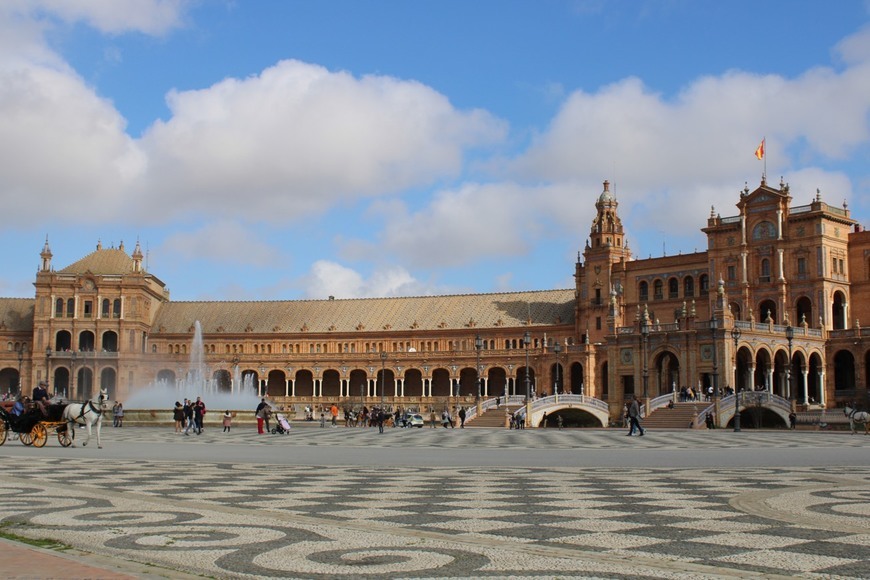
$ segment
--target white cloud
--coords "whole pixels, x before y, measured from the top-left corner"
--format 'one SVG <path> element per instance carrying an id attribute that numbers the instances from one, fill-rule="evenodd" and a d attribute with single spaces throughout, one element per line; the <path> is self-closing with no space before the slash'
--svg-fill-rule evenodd
<path id="1" fill-rule="evenodd" d="M 104 33 L 116 34 L 131 31 L 136 31 L 151 35 L 160 35 L 181 25 L 184 9 L 191 3 L 187 0 L 7 0 L 7 10 L 32 17 L 47 17 L 69 23 L 83 22 Z"/>
<path id="2" fill-rule="evenodd" d="M 792 79 L 774 75 L 760 76 L 734 71 L 715 77 L 698 78 L 672 100 L 650 91 L 639 79 L 626 79 L 593 93 L 578 91 L 570 95 L 546 132 L 538 136 L 528 151 L 517 158 L 511 170 L 521 178 L 553 182 L 586 181 L 608 176 L 618 185 L 617 194 L 623 219 L 637 217 L 637 226 L 657 228 L 665 226 L 676 235 L 697 235 L 698 222 L 708 215 L 710 205 L 722 206 L 725 216 L 739 199 L 736 193 L 748 178 L 750 188 L 756 187 L 764 165 L 752 155 L 761 138 L 766 136 L 769 183 L 778 183 L 780 174 L 792 182 L 792 195 L 798 198 L 828 183 L 838 188 L 838 197 L 851 197 L 851 187 L 841 174 L 820 168 L 822 163 L 844 159 L 869 142 L 870 67 L 859 65 L 838 72 L 823 68 L 814 69 Z M 856 40 L 842 48 L 854 56 L 860 43 Z M 802 167 L 800 180 L 790 177 Z M 819 181 L 807 184 L 808 175 Z"/>
<path id="3" fill-rule="evenodd" d="M 221 221 L 208 224 L 194 231 L 176 233 L 167 237 L 155 251 L 156 256 L 165 260 L 203 261 L 226 264 L 241 264 L 259 267 L 273 267 L 281 261 L 280 253 L 273 247 L 263 241 L 256 228 L 246 226 L 230 221 Z"/>
<path id="4" fill-rule="evenodd" d="M 141 176 L 146 162 L 137 145 L 125 132 L 125 121 L 108 101 L 100 98 L 75 75 L 67 71 L 43 66 L 31 66 L 24 68 L 0 68 L 0 170 L 0 204 L 16 208 L 15 225 L 24 226 L 35 221 L 54 218 L 83 222 L 116 219 L 121 217 L 124 199 L 132 183 Z"/>
<path id="5" fill-rule="evenodd" d="M 283 61 L 248 79 L 227 79 L 204 90 L 171 93 L 167 99 L 173 117 L 150 128 L 142 141 L 151 161 L 146 190 L 184 209 L 247 215 L 263 219 L 289 219 L 321 211 L 342 200 L 396 192 L 460 174 L 465 149 L 498 141 L 504 134 L 504 125 L 483 111 L 461 112 L 453 108 L 444 96 L 419 83 L 380 76 L 359 77 L 296 61 Z"/>
<path id="6" fill-rule="evenodd" d="M 429 205 L 412 214 L 393 213 L 382 234 L 380 244 L 389 252 L 400 257 L 407 263 L 424 263 L 436 267 L 468 264 L 485 257 L 514 256 L 526 253 L 534 243 L 549 234 L 548 225 L 554 223 L 575 228 L 574 217 L 585 212 L 591 218 L 591 204 L 581 207 L 571 185 L 540 186 L 536 187 L 506 182 L 485 184 L 468 183 L 458 189 L 441 191 L 434 195 Z"/>
<path id="7" fill-rule="evenodd" d="M 438 289 L 427 285 L 417 280 L 406 270 L 400 267 L 391 267 L 376 271 L 367 279 L 355 270 L 331 261 L 319 260 L 313 264 L 310 273 L 304 277 L 304 292 L 306 297 L 320 299 L 332 296 L 340 299 L 355 298 L 432 295 L 439 293 Z"/>

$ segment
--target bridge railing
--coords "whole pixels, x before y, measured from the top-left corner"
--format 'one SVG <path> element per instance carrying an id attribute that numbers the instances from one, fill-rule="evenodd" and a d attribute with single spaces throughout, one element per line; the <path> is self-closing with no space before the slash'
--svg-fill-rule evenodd
<path id="1" fill-rule="evenodd" d="M 609 413 L 609 405 L 605 402 L 596 398 L 578 394 L 560 394 L 558 395 L 552 395 L 540 398 L 533 401 L 531 407 L 532 413 L 544 407 L 562 403 L 566 403 L 589 406 Z M 524 412 L 524 408 L 520 410 Z"/>

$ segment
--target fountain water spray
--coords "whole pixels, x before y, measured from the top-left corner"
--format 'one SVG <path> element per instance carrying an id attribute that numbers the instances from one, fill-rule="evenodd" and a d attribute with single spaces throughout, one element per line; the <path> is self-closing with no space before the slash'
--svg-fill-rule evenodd
<path id="1" fill-rule="evenodd" d="M 234 364 L 232 371 L 232 384 L 229 392 L 219 390 L 217 383 L 209 374 L 209 369 L 206 363 L 201 324 L 197 319 L 194 325 L 194 334 L 191 344 L 188 370 L 175 380 L 156 380 L 144 387 L 134 389 L 125 403 L 126 409 L 171 409 L 176 401 L 181 401 L 185 398 L 193 400 L 201 396 L 208 409 L 253 410 L 259 402 L 256 386 L 253 379 L 253 374 L 249 373 L 243 376 L 238 363 Z"/>

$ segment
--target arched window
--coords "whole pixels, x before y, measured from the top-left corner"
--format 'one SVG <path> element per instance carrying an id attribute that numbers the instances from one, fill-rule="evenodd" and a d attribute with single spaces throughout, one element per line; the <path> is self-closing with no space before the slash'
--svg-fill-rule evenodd
<path id="1" fill-rule="evenodd" d="M 112 313 L 113 318 L 120 318 L 121 316 L 121 299 L 115 299 L 113 303 L 113 315 Z"/>
<path id="2" fill-rule="evenodd" d="M 69 298 L 67 301 L 66 316 L 71 319 L 74 315 L 75 306 L 75 302 L 73 298 Z"/>
<path id="3" fill-rule="evenodd" d="M 649 301 L 649 284 L 645 281 L 641 281 L 639 284 L 639 301 Z"/>
<path id="4" fill-rule="evenodd" d="M 663 300 L 663 284 L 662 280 L 655 280 L 654 285 L 654 300 Z"/>
<path id="5" fill-rule="evenodd" d="M 709 278 L 707 274 L 701 274 L 699 277 L 699 291 L 702 296 L 708 294 L 709 290 Z"/>
<path id="6" fill-rule="evenodd" d="M 110 313 L 110 302 L 107 298 L 102 301 L 101 310 L 101 317 L 106 318 L 108 318 Z"/>
<path id="7" fill-rule="evenodd" d="M 679 296 L 679 283 L 677 278 L 670 278 L 668 281 L 669 295 L 668 293 L 669 299 L 677 299 Z"/>
<path id="8" fill-rule="evenodd" d="M 55 311 L 55 316 L 60 317 L 64 316 L 63 315 L 64 305 L 64 301 L 61 297 L 56 300 Z"/>
<path id="9" fill-rule="evenodd" d="M 687 276 L 684 280 L 684 297 L 694 297 L 694 278 L 691 276 Z"/>

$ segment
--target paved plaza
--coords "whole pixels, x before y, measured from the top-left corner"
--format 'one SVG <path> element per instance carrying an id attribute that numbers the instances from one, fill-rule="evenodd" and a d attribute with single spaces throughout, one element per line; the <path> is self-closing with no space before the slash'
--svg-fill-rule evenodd
<path id="1" fill-rule="evenodd" d="M 157 577 L 426 578 L 544 577 L 577 578 L 870 577 L 870 438 L 838 432 L 672 431 L 627 438 L 622 430 L 591 430 L 389 429 L 381 436 L 376 429 L 318 428 L 305 425 L 286 435 L 259 436 L 248 426 L 227 435 L 210 428 L 202 436 L 178 436 L 169 429 L 144 428 L 104 429 L 104 448 L 63 449 L 51 439 L 44 449 L 28 448 L 10 439 L 0 450 L 5 468 L 0 476 L 0 517 L 7 533 L 27 538 L 49 538 L 72 548 L 53 553 L 72 562 L 63 577 L 76 577 L 72 564 L 87 563 L 121 577 Z M 10 570 L 0 557 L 2 576 L 50 577 L 50 570 Z"/>

